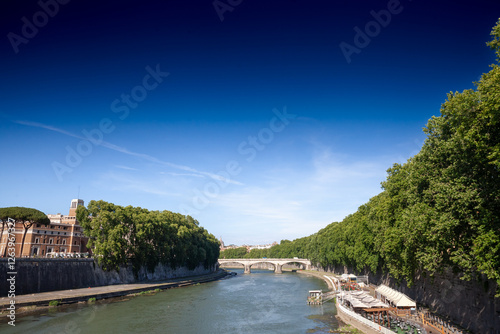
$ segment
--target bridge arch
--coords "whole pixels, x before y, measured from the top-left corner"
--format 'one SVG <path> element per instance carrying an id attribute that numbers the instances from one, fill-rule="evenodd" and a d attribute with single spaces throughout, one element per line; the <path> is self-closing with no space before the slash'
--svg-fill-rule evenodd
<path id="1" fill-rule="evenodd" d="M 238 259 L 227 259 L 227 261 L 220 262 L 219 260 L 219 265 L 222 264 L 233 264 L 240 265 L 243 269 L 245 266 L 246 265 L 242 262 L 237 260 L 240 260 Z M 224 260 L 226 260 L 225 258 Z"/>
<path id="2" fill-rule="evenodd" d="M 298 262 L 296 261 L 298 260 L 290 260 L 292 261 L 282 263 L 282 265 L 293 264 L 297 264 L 302 265 L 304 270 L 309 269 L 310 269 L 310 263 Z"/>
<path id="3" fill-rule="evenodd" d="M 275 263 L 274 263 L 264 260 L 258 262 L 254 262 L 248 265 L 250 268 L 250 270 L 252 266 L 260 264 L 271 264 L 273 267 L 273 269 L 276 273 L 277 268 L 277 264 Z"/>

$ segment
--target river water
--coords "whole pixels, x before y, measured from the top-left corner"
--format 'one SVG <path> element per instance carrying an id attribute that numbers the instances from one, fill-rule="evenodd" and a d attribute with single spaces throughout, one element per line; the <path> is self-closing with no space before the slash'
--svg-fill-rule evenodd
<path id="1" fill-rule="evenodd" d="M 251 274 L 243 274 L 242 270 L 232 269 L 239 274 L 235 277 L 189 287 L 164 290 L 155 294 L 115 299 L 111 301 L 99 302 L 92 305 L 85 303 L 54 308 L 44 314 L 16 318 L 16 327 L 8 326 L 3 319 L 0 325 L 0 333 L 66 333 L 70 334 L 89 333 L 196 333 L 200 334 L 243 333 L 275 334 L 280 333 L 330 333 L 339 327 L 334 315 L 336 311 L 334 303 L 330 302 L 320 306 L 310 306 L 306 304 L 308 290 L 317 289 L 327 290 L 327 284 L 320 279 L 290 272 L 278 274 L 268 270 L 253 270 Z"/>

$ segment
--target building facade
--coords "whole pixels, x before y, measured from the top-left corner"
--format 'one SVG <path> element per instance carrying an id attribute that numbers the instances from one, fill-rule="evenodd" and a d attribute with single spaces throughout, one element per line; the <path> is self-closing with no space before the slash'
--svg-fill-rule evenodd
<path id="1" fill-rule="evenodd" d="M 22 223 L 15 223 L 15 234 L 16 241 L 15 243 L 16 257 L 45 257 L 54 253 L 67 255 L 71 254 L 88 253 L 91 251 L 86 247 L 88 239 L 83 233 L 83 229 L 76 219 L 76 210 L 78 206 L 84 205 L 84 201 L 80 199 L 72 199 L 68 215 L 56 214 L 47 214 L 50 221 L 50 225 L 34 224 L 27 230 L 22 253 L 21 255 L 21 244 L 24 231 L 24 227 Z M 6 226 L 0 242 L 0 256 L 5 257 L 8 235 Z"/>

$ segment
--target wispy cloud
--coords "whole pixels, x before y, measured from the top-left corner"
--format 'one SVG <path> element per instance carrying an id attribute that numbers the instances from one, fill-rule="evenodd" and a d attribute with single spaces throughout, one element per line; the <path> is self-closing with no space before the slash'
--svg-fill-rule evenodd
<path id="1" fill-rule="evenodd" d="M 76 135 L 67 131 L 48 125 L 42 124 L 43 123 L 25 121 L 19 120 L 17 120 L 12 122 L 27 126 L 42 128 L 48 130 L 56 132 L 75 138 L 86 140 L 87 139 L 82 136 Z"/>
<path id="2" fill-rule="evenodd" d="M 126 166 L 120 165 L 114 165 L 115 168 L 124 169 L 124 170 L 137 171 L 138 169 Z"/>
<path id="3" fill-rule="evenodd" d="M 263 173 L 267 178 L 260 178 L 261 183 L 243 187 L 231 192 L 220 194 L 213 204 L 214 212 L 226 212 L 218 218 L 225 227 L 221 233 L 232 242 L 240 242 L 257 238 L 262 242 L 280 241 L 264 239 L 266 235 L 279 235 L 283 238 L 292 239 L 312 234 L 334 221 L 340 221 L 348 215 L 355 212 L 358 207 L 380 192 L 380 183 L 385 176 L 386 163 L 384 159 L 374 159 L 367 161 L 334 152 L 331 148 L 325 146 L 320 149 L 313 148 L 307 168 L 300 170 L 288 169 L 284 166 L 277 166 Z M 238 221 L 229 221 L 237 215 Z"/>
<path id="4" fill-rule="evenodd" d="M 237 185 L 243 185 L 242 183 L 231 179 L 228 179 L 220 175 L 213 173 L 198 170 L 194 168 L 169 162 L 163 161 L 150 155 L 131 151 L 123 147 L 107 142 L 103 140 L 99 145 L 100 146 L 128 155 L 161 165 L 195 174 L 199 176 L 205 176 L 227 183 Z M 13 122 L 23 125 L 41 128 L 52 131 L 83 140 L 87 140 L 87 138 L 72 133 L 62 129 L 36 122 L 20 121 L 18 120 Z"/>
<path id="5" fill-rule="evenodd" d="M 171 172 L 163 173 L 162 171 L 162 174 L 166 174 L 174 176 L 188 176 L 204 178 L 204 176 L 199 174 L 189 173 L 179 173 Z M 240 182 L 239 184 L 241 184 Z"/>

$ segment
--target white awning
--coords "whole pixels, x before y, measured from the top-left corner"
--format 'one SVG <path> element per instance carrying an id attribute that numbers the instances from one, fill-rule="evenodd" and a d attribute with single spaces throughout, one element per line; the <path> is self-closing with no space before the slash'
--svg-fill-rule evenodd
<path id="1" fill-rule="evenodd" d="M 367 293 L 363 291 L 352 291 L 347 293 L 345 299 L 350 301 L 353 307 L 370 308 L 387 308 L 390 306 L 371 296 Z"/>
<path id="2" fill-rule="evenodd" d="M 376 291 L 382 295 L 388 300 L 392 302 L 396 307 L 416 307 L 416 303 L 404 294 L 384 285 L 379 285 L 381 286 L 377 287 Z"/>
<path id="3" fill-rule="evenodd" d="M 370 307 L 353 296 L 348 295 L 344 297 L 344 299 L 350 302 L 353 308 L 368 308 Z"/>

